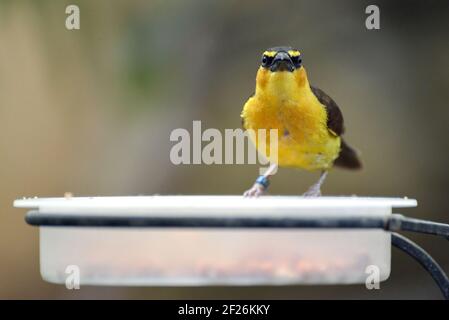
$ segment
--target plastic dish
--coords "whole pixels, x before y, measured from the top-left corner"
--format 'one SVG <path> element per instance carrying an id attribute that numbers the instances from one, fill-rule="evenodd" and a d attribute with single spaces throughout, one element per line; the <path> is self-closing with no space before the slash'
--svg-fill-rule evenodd
<path id="1" fill-rule="evenodd" d="M 80 221 L 116 217 L 126 221 L 138 218 L 166 217 L 183 218 L 210 217 L 242 217 L 254 219 L 265 218 L 279 219 L 305 217 L 323 220 L 338 217 L 366 218 L 371 217 L 385 218 L 392 214 L 392 208 L 417 206 L 416 200 L 397 198 L 328 197 L 313 198 L 270 196 L 253 199 L 248 199 L 241 196 L 137 196 L 139 197 L 40 198 L 21 199 L 14 202 L 15 207 L 34 209 L 34 217 L 46 216 L 47 221 L 59 222 L 54 226 L 40 225 L 40 266 L 42 277 L 47 281 L 55 283 L 65 283 L 71 266 L 79 267 L 81 284 L 102 285 L 143 285 L 147 286 L 166 285 L 281 285 L 304 284 L 345 284 L 364 283 L 373 265 L 379 273 L 380 281 L 386 280 L 390 273 L 391 238 L 389 233 L 381 229 L 367 229 L 217 228 L 172 228 L 115 226 L 111 227 L 68 226 L 63 223 L 67 217 Z"/>

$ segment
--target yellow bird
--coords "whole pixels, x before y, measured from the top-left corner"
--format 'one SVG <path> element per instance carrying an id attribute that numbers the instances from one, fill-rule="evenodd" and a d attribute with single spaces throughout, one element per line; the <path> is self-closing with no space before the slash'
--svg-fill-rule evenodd
<path id="1" fill-rule="evenodd" d="M 323 91 L 309 84 L 306 71 L 302 64 L 302 56 L 298 50 L 290 47 L 274 47 L 263 52 L 261 65 L 257 73 L 255 94 L 245 103 L 241 115 L 244 128 L 254 130 L 263 129 L 267 130 L 267 142 L 261 145 L 253 138 L 258 151 L 265 155 L 270 161 L 271 165 L 264 175 L 258 177 L 252 188 L 245 192 L 244 196 L 258 196 L 264 193 L 268 187 L 270 175 L 274 174 L 278 166 L 300 168 L 312 171 L 317 170 L 321 171 L 320 179 L 305 192 L 304 196 L 321 196 L 321 186 L 325 179 L 328 171 L 334 165 L 350 169 L 361 169 L 361 163 L 356 152 L 345 143 L 341 136 L 344 132 L 343 117 L 338 105 Z M 269 156 L 269 129 L 278 129 L 277 157 Z"/>

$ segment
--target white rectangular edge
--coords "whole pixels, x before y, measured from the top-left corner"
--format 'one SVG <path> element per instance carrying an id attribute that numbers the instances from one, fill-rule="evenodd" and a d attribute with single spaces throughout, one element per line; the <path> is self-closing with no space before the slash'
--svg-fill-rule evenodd
<path id="1" fill-rule="evenodd" d="M 40 260 L 42 277 L 46 281 L 63 284 L 72 279 L 79 270 L 80 285 L 136 285 L 141 286 L 164 285 L 171 286 L 194 285 L 281 285 L 304 284 L 345 284 L 364 283 L 370 274 L 382 282 L 389 277 L 391 265 L 391 238 L 389 233 L 382 230 L 342 229 L 309 230 L 301 229 L 191 229 L 129 228 L 40 227 Z M 265 197 L 257 199 L 245 199 L 240 196 L 144 196 L 138 197 L 112 197 L 27 199 L 17 200 L 14 205 L 18 207 L 36 209 L 47 214 L 106 215 L 127 216 L 131 215 L 208 216 L 292 217 L 297 216 L 371 216 L 385 217 L 391 214 L 393 207 L 407 207 L 416 206 L 416 201 L 411 199 L 385 198 L 330 197 L 307 199 L 300 197 Z"/>

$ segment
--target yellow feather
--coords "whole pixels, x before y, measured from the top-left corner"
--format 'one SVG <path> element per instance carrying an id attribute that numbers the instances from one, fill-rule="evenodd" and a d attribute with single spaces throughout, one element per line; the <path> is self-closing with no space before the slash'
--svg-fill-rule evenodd
<path id="1" fill-rule="evenodd" d="M 329 169 L 340 151 L 340 138 L 327 128 L 327 114 L 324 106 L 320 103 L 311 90 L 305 69 L 302 67 L 292 72 L 283 71 L 273 72 L 261 67 L 257 74 L 255 95 L 248 100 L 244 106 L 242 113 L 246 129 L 278 129 L 278 165 L 283 166 L 296 167 L 308 170 Z M 269 158 L 269 138 L 266 140 L 266 150 L 260 150 L 257 141 L 253 141 L 260 152 Z"/>
<path id="2" fill-rule="evenodd" d="M 293 57 L 300 56 L 300 52 L 296 50 L 289 50 L 288 53 L 290 56 L 291 57 Z"/>
<path id="3" fill-rule="evenodd" d="M 274 57 L 277 53 L 276 51 L 266 51 L 262 54 L 269 57 Z"/>

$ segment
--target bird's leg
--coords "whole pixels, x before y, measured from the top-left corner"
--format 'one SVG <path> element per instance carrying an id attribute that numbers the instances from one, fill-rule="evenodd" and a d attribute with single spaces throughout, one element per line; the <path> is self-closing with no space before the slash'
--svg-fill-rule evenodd
<path id="1" fill-rule="evenodd" d="M 244 192 L 244 196 L 247 197 L 257 197 L 264 194 L 267 189 L 268 189 L 269 183 L 269 176 L 274 174 L 277 170 L 277 164 L 271 164 L 270 166 L 265 173 L 257 178 L 256 181 L 252 187 L 248 190 Z"/>
<path id="2" fill-rule="evenodd" d="M 322 195 L 321 192 L 321 186 L 326 178 L 328 173 L 328 171 L 322 171 L 320 176 L 317 182 L 310 187 L 303 195 L 303 196 L 308 197 L 318 197 Z"/>

